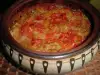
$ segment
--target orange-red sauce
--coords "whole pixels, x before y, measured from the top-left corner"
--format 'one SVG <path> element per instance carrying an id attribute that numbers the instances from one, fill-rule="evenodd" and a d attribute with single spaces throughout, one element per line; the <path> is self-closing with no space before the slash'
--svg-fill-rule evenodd
<path id="1" fill-rule="evenodd" d="M 59 52 L 68 51 L 73 48 L 77 46 L 83 42 L 87 37 L 90 31 L 90 24 L 89 20 L 85 14 L 79 9 L 73 10 L 75 9 L 71 9 L 71 7 L 63 6 L 65 5 L 55 4 L 50 4 L 44 3 L 46 4 L 37 4 L 37 5 L 32 7 L 28 9 L 24 9 L 24 14 L 23 12 L 19 12 L 17 16 L 15 17 L 17 20 L 17 21 L 13 23 L 12 27 L 10 29 L 11 34 L 18 43 L 25 48 L 33 51 L 46 52 Z M 21 14 L 20 18 L 17 18 L 19 14 Z"/>

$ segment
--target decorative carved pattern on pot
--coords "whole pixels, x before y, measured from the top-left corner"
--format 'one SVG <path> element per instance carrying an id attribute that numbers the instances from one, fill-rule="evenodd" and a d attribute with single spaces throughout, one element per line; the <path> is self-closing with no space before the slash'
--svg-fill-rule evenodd
<path id="1" fill-rule="evenodd" d="M 30 58 L 30 66 L 32 71 L 34 71 L 34 67 L 35 61 L 34 59 Z"/>
<path id="2" fill-rule="evenodd" d="M 83 54 L 82 55 L 82 66 L 84 66 L 85 60 L 85 56 L 87 55 Z"/>
<path id="3" fill-rule="evenodd" d="M 11 58 L 13 54 L 13 49 L 11 47 L 10 49 L 10 54 Z"/>
<path id="4" fill-rule="evenodd" d="M 98 49 L 100 49 L 100 38 L 97 43 L 98 43 Z"/>
<path id="5" fill-rule="evenodd" d="M 47 61 L 43 61 L 42 65 L 43 63 L 44 73 L 47 73 L 48 63 Z"/>
<path id="6" fill-rule="evenodd" d="M 94 49 L 95 48 L 91 48 L 91 61 L 94 55 L 94 51 L 93 53 Z"/>
<path id="7" fill-rule="evenodd" d="M 56 62 L 58 73 L 62 72 L 61 71 L 62 65 L 62 61 L 58 61 Z"/>
<path id="8" fill-rule="evenodd" d="M 71 58 L 70 60 L 71 72 L 73 70 L 75 62 L 75 58 Z"/>
<path id="9" fill-rule="evenodd" d="M 21 65 L 22 64 L 23 56 L 24 55 L 20 54 L 18 55 L 19 61 L 19 65 Z"/>

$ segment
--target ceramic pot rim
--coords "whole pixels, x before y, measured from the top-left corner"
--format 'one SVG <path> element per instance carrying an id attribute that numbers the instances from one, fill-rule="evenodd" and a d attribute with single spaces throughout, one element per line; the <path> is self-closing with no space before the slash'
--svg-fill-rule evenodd
<path id="1" fill-rule="evenodd" d="M 86 50 L 87 50 L 94 44 L 95 44 L 98 39 L 99 29 L 100 26 L 98 25 L 100 24 L 99 19 L 97 15 L 98 15 L 98 12 L 91 4 L 87 3 L 83 3 L 79 1 L 73 0 L 68 0 L 70 1 L 74 3 L 75 3 L 79 4 L 82 8 L 86 9 L 89 13 L 89 15 L 90 13 L 94 21 L 94 28 L 91 34 L 85 42 L 79 46 L 72 50 L 76 50 L 75 51 L 64 53 L 66 52 L 62 53 L 50 54 L 46 53 L 48 54 L 40 53 L 42 54 L 36 53 L 34 51 L 34 53 L 28 50 L 26 50 L 23 48 L 17 43 L 16 42 L 12 37 L 9 32 L 8 30 L 7 23 L 10 23 L 8 22 L 9 20 L 9 16 L 14 10 L 19 9 L 17 8 L 24 4 L 29 2 L 33 0 L 22 1 L 24 0 L 21 1 L 23 2 L 20 1 L 19 3 L 17 2 L 13 5 L 12 6 L 9 10 L 8 8 L 8 11 L 5 13 L 2 25 L 3 25 L 4 29 L 4 30 L 6 34 L 7 39 L 3 39 L 5 40 L 3 41 L 7 40 L 5 41 L 10 45 L 17 51 L 20 53 L 24 54 L 31 57 L 41 58 L 48 59 L 57 59 L 64 58 L 76 55 L 81 53 L 85 51 Z M 5 35 L 4 36 L 5 38 Z"/>

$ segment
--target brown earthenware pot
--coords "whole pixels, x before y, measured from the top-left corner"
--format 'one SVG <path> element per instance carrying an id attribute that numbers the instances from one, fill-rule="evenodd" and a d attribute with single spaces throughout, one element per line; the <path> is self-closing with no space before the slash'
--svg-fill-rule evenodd
<path id="1" fill-rule="evenodd" d="M 12 5 L 4 15 L 3 21 L 2 24 L 2 31 L 3 35 L 2 42 L 1 40 L 4 49 L 7 54 L 10 58 L 12 60 L 13 60 L 22 67 L 29 71 L 34 73 L 45 74 L 53 75 L 58 74 L 64 74 L 68 72 L 72 71 L 81 67 L 92 59 L 95 55 L 99 47 L 100 43 L 99 30 L 100 24 L 100 20 L 98 16 L 98 11 L 90 4 L 85 2 L 81 2 L 77 0 L 21 0 Z M 27 7 L 31 7 L 29 6 L 34 5 L 38 3 L 56 3 L 63 4 L 65 5 L 69 3 L 71 5 L 75 5 L 75 7 L 77 6 L 82 9 L 82 10 L 89 19 L 91 23 L 91 32 L 88 37 L 85 41 L 84 43 L 83 43 L 79 46 L 75 48 L 70 52 L 52 53 L 53 54 L 46 53 L 42 53 L 32 52 L 28 50 L 27 50 L 22 47 L 14 40 L 9 31 L 9 27 L 11 26 L 12 21 L 12 17 L 24 8 Z"/>

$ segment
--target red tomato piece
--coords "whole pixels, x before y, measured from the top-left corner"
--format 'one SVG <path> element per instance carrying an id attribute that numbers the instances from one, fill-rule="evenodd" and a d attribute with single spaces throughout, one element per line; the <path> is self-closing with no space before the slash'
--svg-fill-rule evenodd
<path id="1" fill-rule="evenodd" d="M 33 17 L 31 17 L 26 21 L 28 24 L 29 25 L 33 23 Z"/>
<path id="2" fill-rule="evenodd" d="M 35 19 L 38 20 L 43 20 L 44 19 L 43 15 L 37 15 Z"/>
<path id="3" fill-rule="evenodd" d="M 55 33 L 50 33 L 46 34 L 46 39 L 54 39 L 54 37 Z"/>
<path id="4" fill-rule="evenodd" d="M 33 30 L 32 29 L 28 24 L 27 21 L 25 24 L 21 26 L 21 34 L 22 36 L 26 36 L 31 39 L 33 35 L 32 34 Z"/>
<path id="5" fill-rule="evenodd" d="M 51 16 L 52 19 L 56 19 L 55 18 L 59 17 L 59 13 L 53 13 Z"/>
<path id="6" fill-rule="evenodd" d="M 42 24 L 40 23 L 34 23 L 34 26 L 33 26 L 35 30 L 41 33 L 43 33 L 44 28 Z"/>
<path id="7" fill-rule="evenodd" d="M 38 46 L 39 45 L 43 42 L 42 41 L 41 39 L 32 39 L 31 44 L 32 42 L 32 45 Z"/>
<path id="8" fill-rule="evenodd" d="M 67 20 L 66 13 L 53 13 L 51 16 L 51 22 L 52 24 L 56 24 L 65 23 Z"/>
<path id="9" fill-rule="evenodd" d="M 73 48 L 75 44 L 74 43 L 74 39 L 75 35 L 73 30 L 69 30 L 68 32 L 62 33 L 61 34 L 59 38 L 59 41 L 63 49 L 69 49 Z"/>
<path id="10" fill-rule="evenodd" d="M 75 32 L 71 30 L 66 33 L 62 33 L 60 37 L 59 37 L 61 44 L 62 48 L 65 49 L 70 49 L 75 47 L 82 42 L 83 42 L 84 38 L 83 40 L 82 36 L 76 34 L 78 33 L 73 33 Z"/>
<path id="11" fill-rule="evenodd" d="M 61 41 L 65 42 L 69 40 L 73 40 L 74 36 L 75 36 L 73 32 L 69 31 L 68 32 L 62 33 L 61 34 L 59 38 Z"/>

